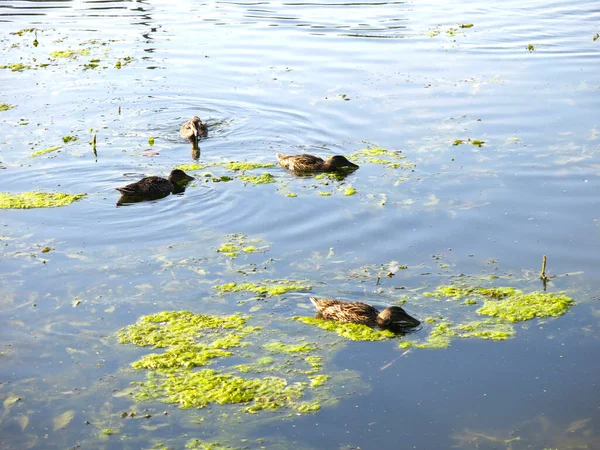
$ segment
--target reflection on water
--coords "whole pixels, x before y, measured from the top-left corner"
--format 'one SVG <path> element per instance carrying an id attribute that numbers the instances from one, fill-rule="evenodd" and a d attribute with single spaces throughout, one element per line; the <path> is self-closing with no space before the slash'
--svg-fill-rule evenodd
<path id="1" fill-rule="evenodd" d="M 152 448 L 212 445 L 218 441 L 233 448 L 390 449 L 398 446 L 426 448 L 597 448 L 597 372 L 598 318 L 596 269 L 598 249 L 598 89 L 597 70 L 599 13 L 591 2 L 482 3 L 328 2 L 79 2 L 5 2 L 0 5 L 0 105 L 0 163 L 4 191 L 87 193 L 85 199 L 61 209 L 3 210 L 0 214 L 0 400 L 0 440 L 3 448 Z M 143 382 L 146 376 L 129 365 L 154 350 L 116 343 L 116 331 L 164 309 L 221 315 L 240 313 L 253 316 L 253 323 L 283 342 L 311 341 L 323 356 L 323 374 L 335 375 L 328 399 L 317 413 L 236 415 L 230 405 L 213 404 L 201 410 L 179 408 L 156 400 L 134 402 L 132 382 Z M 449 349 L 398 348 L 403 341 L 423 342 L 443 322 L 451 328 L 480 319 L 477 304 L 423 295 L 443 285 L 513 286 L 527 293 L 541 291 L 540 259 L 548 254 L 548 293 L 565 292 L 577 302 L 562 318 L 537 318 L 513 325 L 514 337 L 501 342 L 453 337 Z M 424 323 L 411 333 L 371 342 L 356 341 L 291 318 L 311 318 L 310 295 L 387 306 L 400 305 Z M 196 179 L 181 193 L 119 209 L 116 187 L 193 162 L 188 172 Z M 332 174 L 297 175 L 277 166 L 276 153 L 348 156 L 360 166 L 357 170 Z M 179 136 L 180 125 L 195 114 L 207 121 L 210 133 L 195 146 Z M 288 287 L 297 282 L 304 288 L 270 293 L 260 289 Z M 240 357 L 258 354 L 256 344 Z M 220 370 L 240 362 L 212 366 Z"/>

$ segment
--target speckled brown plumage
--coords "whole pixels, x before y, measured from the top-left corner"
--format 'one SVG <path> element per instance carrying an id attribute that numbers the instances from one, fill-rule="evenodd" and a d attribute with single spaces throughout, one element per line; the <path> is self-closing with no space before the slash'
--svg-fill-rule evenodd
<path id="1" fill-rule="evenodd" d="M 200 136 L 207 133 L 207 124 L 201 120 L 198 116 L 194 116 L 194 117 L 183 124 L 180 130 L 180 135 L 184 138 L 197 141 Z"/>
<path id="2" fill-rule="evenodd" d="M 195 179 L 179 169 L 175 169 L 170 174 L 168 179 L 156 176 L 147 177 L 135 182 L 122 187 L 116 188 L 122 195 L 131 196 L 151 197 L 156 196 L 166 195 L 173 192 L 177 187 L 178 183 L 186 182 Z"/>
<path id="3" fill-rule="evenodd" d="M 319 157 L 310 154 L 290 155 L 284 155 L 280 153 L 276 154 L 279 164 L 285 168 L 297 172 L 323 172 L 334 171 L 341 168 L 358 168 L 359 166 L 349 161 L 348 159 L 341 155 L 336 155 L 330 158 L 326 161 Z"/>
<path id="4" fill-rule="evenodd" d="M 376 326 L 383 327 L 393 326 L 404 327 L 414 327 L 419 325 L 420 321 L 410 316 L 400 307 L 396 306 L 388 307 L 380 313 L 377 309 L 370 305 L 360 302 L 343 302 L 338 300 L 326 299 L 318 299 L 312 296 L 310 300 L 323 318 L 335 320 L 342 322 L 347 322 L 367 325 L 372 327 Z"/>

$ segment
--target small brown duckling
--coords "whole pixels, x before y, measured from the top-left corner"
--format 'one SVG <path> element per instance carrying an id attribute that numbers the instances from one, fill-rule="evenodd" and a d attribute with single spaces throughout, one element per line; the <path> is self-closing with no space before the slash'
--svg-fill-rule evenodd
<path id="1" fill-rule="evenodd" d="M 387 307 L 381 312 L 372 306 L 361 302 L 344 302 L 336 300 L 324 299 L 318 299 L 314 297 L 309 298 L 317 310 L 324 318 L 335 320 L 342 322 L 348 322 L 367 325 L 371 327 L 377 326 L 383 328 L 388 327 L 407 328 L 420 326 L 420 321 L 406 313 L 403 308 L 396 306 Z"/>
<path id="2" fill-rule="evenodd" d="M 141 180 L 116 189 L 124 196 L 133 196 L 144 197 L 163 196 L 173 192 L 177 191 L 179 183 L 180 184 L 186 183 L 195 178 L 188 175 L 181 170 L 175 169 L 170 174 L 168 179 L 156 176 L 147 177 L 142 179 Z"/>
<path id="3" fill-rule="evenodd" d="M 201 120 L 198 116 L 194 116 L 194 117 L 183 124 L 180 130 L 180 135 L 185 138 L 197 143 L 199 136 L 207 134 L 207 124 Z"/>
<path id="4" fill-rule="evenodd" d="M 319 157 L 308 154 L 292 155 L 285 155 L 278 153 L 276 155 L 280 166 L 296 172 L 327 172 L 334 171 L 341 168 L 347 168 L 356 169 L 360 167 L 350 161 L 345 157 L 341 155 L 336 155 L 330 158 L 326 161 Z"/>

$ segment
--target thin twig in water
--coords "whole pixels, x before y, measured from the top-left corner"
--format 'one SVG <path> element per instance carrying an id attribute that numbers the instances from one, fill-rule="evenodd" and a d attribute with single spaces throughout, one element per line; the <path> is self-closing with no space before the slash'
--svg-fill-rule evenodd
<path id="1" fill-rule="evenodd" d="M 388 368 L 392 365 L 400 358 L 406 355 L 411 352 L 411 349 L 409 349 L 405 351 L 400 355 L 394 359 L 390 362 L 380 368 L 380 371 L 382 371 Z"/>

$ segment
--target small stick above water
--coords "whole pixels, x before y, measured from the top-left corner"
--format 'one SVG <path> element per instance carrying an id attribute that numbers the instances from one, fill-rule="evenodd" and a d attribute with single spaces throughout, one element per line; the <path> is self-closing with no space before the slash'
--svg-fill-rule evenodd
<path id="1" fill-rule="evenodd" d="M 542 267 L 540 279 L 545 282 L 546 282 L 550 279 L 546 276 L 546 265 L 547 259 L 546 255 L 543 255 L 542 263 Z"/>

